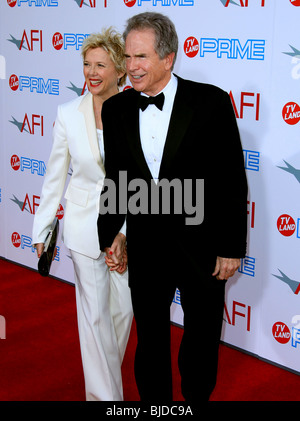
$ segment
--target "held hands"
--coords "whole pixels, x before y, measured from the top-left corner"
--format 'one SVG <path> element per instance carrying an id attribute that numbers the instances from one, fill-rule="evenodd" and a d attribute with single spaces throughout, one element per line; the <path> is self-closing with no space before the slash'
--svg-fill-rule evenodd
<path id="1" fill-rule="evenodd" d="M 122 233 L 118 233 L 113 242 L 110 248 L 105 248 L 106 255 L 105 259 L 110 271 L 116 271 L 121 274 L 124 273 L 127 267 L 127 260 L 126 241 L 126 237 Z"/>
<path id="2" fill-rule="evenodd" d="M 214 271 L 212 275 L 213 276 L 217 276 L 215 277 L 219 280 L 228 280 L 228 278 L 234 275 L 235 271 L 239 268 L 240 264 L 240 259 L 238 258 L 223 258 L 218 256 L 216 262 L 215 270 Z"/>

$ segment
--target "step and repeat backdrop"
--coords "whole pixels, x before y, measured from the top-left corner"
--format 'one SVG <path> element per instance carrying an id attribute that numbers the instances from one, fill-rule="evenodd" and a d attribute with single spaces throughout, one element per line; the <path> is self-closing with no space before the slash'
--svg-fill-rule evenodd
<path id="1" fill-rule="evenodd" d="M 249 186 L 248 209 L 248 250 L 239 270 L 227 283 L 222 340 L 296 372 L 300 372 L 300 271 L 299 262 L 300 240 L 300 86 L 300 0 L 2 0 L 0 4 L 0 77 L 1 100 L 0 111 L 1 126 L 0 183 L 0 256 L 31 268 L 37 269 L 37 258 L 31 243 L 33 217 L 39 205 L 40 195 L 52 142 L 52 130 L 58 104 L 74 99 L 85 92 L 80 46 L 87 35 L 112 25 L 122 33 L 127 17 L 149 10 L 167 14 L 175 22 L 180 40 L 180 48 L 175 73 L 182 77 L 219 86 L 230 94 L 240 131 Z M 73 284 L 73 269 L 69 252 L 59 238 L 57 255 L 50 274 Z M 172 321 L 180 325 L 184 324 L 179 295 L 177 290 L 171 310 Z M 211 110 L 218 125 L 218 118 L 222 110 L 216 102 Z M 63 197 L 57 215 L 63 224 L 65 202 Z M 199 295 L 199 307 L 206 298 Z M 199 338 L 205 343 L 199 324 Z M 214 156 L 207 156 L 213 166 Z M 210 324 L 209 317 L 201 322 Z"/>

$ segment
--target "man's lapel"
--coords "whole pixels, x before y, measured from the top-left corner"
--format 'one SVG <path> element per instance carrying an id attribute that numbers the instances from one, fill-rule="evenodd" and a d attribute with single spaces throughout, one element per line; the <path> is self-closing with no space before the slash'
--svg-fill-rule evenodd
<path id="1" fill-rule="evenodd" d="M 166 177 L 168 177 L 168 170 L 189 126 L 194 113 L 194 109 L 188 104 L 187 98 L 187 94 L 185 91 L 184 84 L 182 79 L 178 78 L 178 83 L 177 92 L 175 98 L 168 131 L 163 154 L 159 175 L 159 179 Z"/>

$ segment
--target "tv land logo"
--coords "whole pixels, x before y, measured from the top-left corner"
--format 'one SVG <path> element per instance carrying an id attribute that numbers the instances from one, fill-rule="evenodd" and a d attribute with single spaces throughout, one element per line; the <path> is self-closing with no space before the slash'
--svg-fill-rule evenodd
<path id="1" fill-rule="evenodd" d="M 238 39 L 212 38 L 201 38 L 198 40 L 195 36 L 190 36 L 185 40 L 183 48 L 187 57 L 192 58 L 198 55 L 202 58 L 205 58 L 210 55 L 214 55 L 219 59 L 231 59 L 235 60 L 239 59 L 244 60 L 257 60 L 259 61 L 264 60 L 265 54 L 265 40 L 259 39 L 250 39 L 243 41 Z"/>
<path id="2" fill-rule="evenodd" d="M 32 244 L 32 238 L 29 236 L 22 234 L 21 235 L 17 232 L 13 232 L 11 235 L 11 242 L 13 246 L 17 249 L 24 250 L 28 250 L 28 249 L 33 253 L 35 253 L 35 248 Z M 60 247 L 56 246 L 57 252 L 54 260 L 59 261 L 60 261 Z"/>
<path id="3" fill-rule="evenodd" d="M 272 333 L 274 338 L 278 343 L 283 344 L 288 344 L 291 340 L 291 346 L 295 348 L 297 348 L 298 343 L 300 346 L 300 315 L 294 315 L 291 321 L 292 325 L 293 325 L 290 330 L 289 326 L 285 323 L 280 321 L 274 323 L 272 327 Z"/>
<path id="4" fill-rule="evenodd" d="M 34 6 L 37 7 L 43 7 L 41 6 L 48 7 L 58 7 L 58 0 L 7 0 L 7 2 L 8 6 L 12 7 L 12 8 L 16 6 L 20 7 L 24 5 L 28 5 L 30 7 Z"/>
<path id="5" fill-rule="evenodd" d="M 62 34 L 59 32 L 57 32 L 53 35 L 52 40 L 52 44 L 54 48 L 58 51 L 62 49 L 67 50 L 71 48 L 74 49 L 78 50 L 80 49 L 82 45 L 84 40 L 89 36 L 89 34 L 71 33 L 66 33 Z"/>
<path id="6" fill-rule="evenodd" d="M 300 218 L 297 218 L 296 223 L 295 221 L 292 216 L 291 216 L 287 214 L 283 214 L 278 217 L 277 222 L 277 228 L 280 234 L 281 234 L 286 237 L 290 237 L 291 236 L 296 232 L 297 239 L 298 238 L 300 238 Z"/>
<path id="7" fill-rule="evenodd" d="M 24 5 L 26 5 L 30 7 L 34 6 L 35 7 L 57 7 L 59 6 L 58 1 L 60 0 L 7 0 L 7 4 L 12 8 L 16 6 L 20 7 Z M 73 0 L 73 4 L 75 2 L 80 9 L 84 6 L 90 7 L 92 8 L 96 8 L 96 0 L 77 0 Z M 106 7 L 107 7 L 108 0 L 102 0 L 105 8 Z"/>
<path id="8" fill-rule="evenodd" d="M 167 7 L 167 6 L 171 7 L 172 6 L 194 6 L 194 1 L 196 0 L 123 0 L 124 4 L 128 7 L 132 7 L 136 5 L 140 7 L 144 6 L 154 6 L 152 7 L 159 6 L 163 6 Z"/>
<path id="9" fill-rule="evenodd" d="M 298 123 L 300 120 L 300 108 L 298 104 L 294 102 L 287 102 L 289 103 L 285 104 L 282 110 L 282 115 L 283 119 L 286 123 L 290 125 L 294 125 Z"/>
<path id="10" fill-rule="evenodd" d="M 296 225 L 294 220 L 290 215 L 284 214 L 282 216 L 281 214 L 277 220 L 277 228 L 280 233 L 286 237 L 291 237 L 289 236 L 293 235 L 296 230 Z"/>
<path id="11" fill-rule="evenodd" d="M 299 7 L 300 5 L 300 0 L 289 0 L 291 4 L 297 7 Z"/>
<path id="12" fill-rule="evenodd" d="M 34 93 L 54 95 L 59 95 L 59 79 L 45 79 L 41 77 L 29 76 L 19 76 L 12 74 L 9 79 L 9 85 L 12 91 L 16 91 L 18 90 L 22 92 L 28 89 L 30 93 Z"/>
<path id="13" fill-rule="evenodd" d="M 295 234 L 296 234 L 296 238 L 300 238 L 300 218 L 295 219 L 291 216 L 287 214 L 283 214 L 278 217 L 277 222 L 277 228 L 280 234 L 286 237 L 290 237 Z"/>
<path id="14" fill-rule="evenodd" d="M 28 172 L 28 171 L 33 175 L 35 174 L 40 176 L 44 176 L 46 172 L 46 165 L 44 161 L 41 161 L 26 157 L 20 157 L 20 159 L 18 155 L 12 155 L 10 160 L 11 168 L 15 171 L 20 171 L 24 172 L 24 171 Z"/>

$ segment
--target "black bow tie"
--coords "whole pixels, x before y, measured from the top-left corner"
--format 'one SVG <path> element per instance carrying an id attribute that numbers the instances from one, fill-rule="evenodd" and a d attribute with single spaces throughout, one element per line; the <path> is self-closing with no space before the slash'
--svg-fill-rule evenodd
<path id="1" fill-rule="evenodd" d="M 165 98 L 163 93 L 161 93 L 158 95 L 153 97 L 153 96 L 148 97 L 141 95 L 140 94 L 139 103 L 139 108 L 143 111 L 147 108 L 149 104 L 153 104 L 156 105 L 157 108 L 161 110 L 163 109 L 164 100 Z"/>

